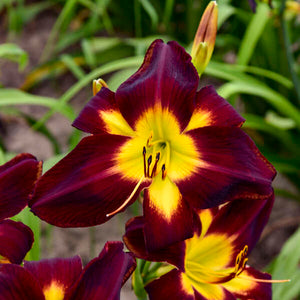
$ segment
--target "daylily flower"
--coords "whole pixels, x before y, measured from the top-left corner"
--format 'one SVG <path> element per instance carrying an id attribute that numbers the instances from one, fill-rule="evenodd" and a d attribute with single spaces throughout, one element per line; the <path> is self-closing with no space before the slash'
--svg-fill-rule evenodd
<path id="1" fill-rule="evenodd" d="M 202 210 L 196 218 L 198 222 L 194 229 L 195 234 L 192 238 L 152 253 L 147 252 L 144 239 L 144 232 L 145 220 L 141 217 L 133 218 L 127 223 L 124 241 L 126 245 L 137 257 L 154 261 L 165 261 L 174 265 L 174 269 L 145 286 L 151 300 L 163 299 L 184 300 L 193 300 L 208 299 L 212 300 L 229 299 L 271 299 L 271 286 L 270 275 L 256 270 L 246 265 L 248 256 L 256 243 L 269 216 L 274 200 L 273 195 L 269 199 L 263 201 L 259 200 L 253 200 L 245 201 L 235 200 L 218 208 Z"/>
<path id="2" fill-rule="evenodd" d="M 80 257 L 76 256 L 71 258 L 58 258 L 38 261 L 24 262 L 24 267 L 16 265 L 6 264 L 0 265 L 0 300 L 77 300 L 96 299 L 115 300 L 120 299 L 120 290 L 123 284 L 131 274 L 135 268 L 135 258 L 129 253 L 123 253 L 123 244 L 120 242 L 108 242 L 98 257 L 89 262 L 87 266 L 83 269 Z"/>
<path id="3" fill-rule="evenodd" d="M 34 240 L 32 232 L 30 228 L 20 222 L 16 222 L 11 220 L 5 220 L 3 219 L 11 217 L 19 212 L 26 206 L 34 188 L 35 183 L 41 174 L 42 168 L 42 162 L 38 162 L 35 157 L 29 154 L 24 153 L 19 155 L 0 167 L 0 263 L 11 263 L 20 264 L 23 260 L 26 254 L 31 248 Z"/>
<path id="4" fill-rule="evenodd" d="M 33 212 L 42 219 L 54 225 L 63 227 L 92 226 L 105 222 L 115 214 L 122 211 L 136 199 L 144 187 L 144 207 L 146 242 L 149 250 L 154 250 L 177 241 L 183 240 L 193 235 L 192 210 L 213 207 L 235 198 L 265 199 L 272 193 L 271 182 L 275 175 L 275 170 L 260 153 L 251 139 L 239 128 L 245 120 L 211 87 L 206 87 L 197 92 L 199 76 L 191 62 L 191 57 L 175 42 L 164 43 L 160 40 L 155 40 L 151 45 L 139 70 L 120 86 L 115 93 L 104 87 L 93 97 L 74 122 L 75 127 L 92 134 L 81 141 L 72 152 L 41 177 L 37 184 L 34 196 L 29 204 Z"/>
<path id="5" fill-rule="evenodd" d="M 34 240 L 33 233 L 29 227 L 20 222 L 16 222 L 11 220 L 4 220 L 0 222 L 0 263 L 8 263 L 21 264 L 24 258 L 27 253 L 31 248 Z"/>
<path id="6" fill-rule="evenodd" d="M 42 171 L 42 162 L 38 162 L 35 157 L 27 153 L 23 153 L 18 155 L 0 167 L 0 221 L 6 218 L 12 217 L 18 213 L 28 204 L 28 200 L 30 196 L 33 191 L 35 183 L 40 176 Z"/>

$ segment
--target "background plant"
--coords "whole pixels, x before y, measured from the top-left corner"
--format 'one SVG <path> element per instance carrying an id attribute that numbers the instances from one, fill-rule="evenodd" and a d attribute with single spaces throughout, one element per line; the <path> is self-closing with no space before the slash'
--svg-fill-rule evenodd
<path id="1" fill-rule="evenodd" d="M 209 1 L 175 0 L 132 0 L 129 5 L 127 1 L 115 0 L 49 0 L 45 1 L 5 0 L 0 3 L 0 15 L 6 30 L 6 38 L 0 46 L 0 61 L 11 60 L 19 64 L 19 71 L 23 72 L 30 56 L 21 47 L 17 46 L 20 36 L 29 24 L 50 13 L 56 16 L 40 56 L 35 64 L 30 63 L 25 70 L 23 84 L 18 88 L 2 86 L 0 90 L 0 120 L 5 116 L 16 116 L 23 119 L 36 131 L 45 136 L 52 144 L 54 156 L 45 161 L 45 169 L 50 168 L 68 151 L 76 145 L 80 138 L 79 132 L 74 128 L 66 138 L 68 149 L 64 149 L 60 142 L 49 128 L 48 121 L 53 114 L 61 114 L 71 123 L 76 116 L 76 109 L 71 100 L 81 91 L 86 91 L 81 107 L 91 97 L 91 89 L 83 89 L 90 86 L 93 79 L 103 77 L 113 91 L 137 69 L 149 44 L 157 37 L 166 40 L 176 40 L 187 49 L 191 49 L 191 44 L 202 13 Z M 300 126 L 300 71 L 299 67 L 300 49 L 299 2 L 282 0 L 272 1 L 272 9 L 267 3 L 259 2 L 255 14 L 250 10 L 249 1 L 219 0 L 219 28 L 213 57 L 201 79 L 203 86 L 212 81 L 218 88 L 218 92 L 240 111 L 247 121 L 244 126 L 265 156 L 290 183 L 287 187 L 275 187 L 275 193 L 299 202 L 300 162 L 299 154 L 300 148 L 299 130 Z M 45 97 L 35 93 L 39 88 L 72 74 L 72 83 L 67 90 L 56 96 Z M 39 237 L 40 233 L 40 221 L 25 210 L 17 218 L 21 219 L 34 230 L 36 243 L 28 258 L 37 260 L 40 255 Z M 290 274 L 282 261 L 290 258 L 291 254 L 280 254 L 270 268 L 275 276 L 282 278 L 290 278 Z M 47 110 L 39 120 L 22 110 L 22 105 L 44 106 Z M 2 164 L 14 155 L 6 150 L 5 139 L 0 135 L 0 160 Z M 148 266 L 143 261 L 134 279 L 143 282 Z M 300 292 L 296 289 L 291 289 L 285 299 L 291 299 Z M 276 284 L 274 294 L 275 299 L 281 299 L 282 292 Z M 289 244 L 290 253 L 297 250 L 297 241 Z M 298 259 L 291 260 L 291 270 L 297 270 Z M 1 75 L 5 77 L 5 71 L 0 64 Z M 299 240 L 299 235 L 295 234 L 292 241 Z M 51 230 L 49 226 L 47 233 L 51 237 Z M 91 229 L 91 241 L 94 233 Z M 136 213 L 140 207 L 135 207 Z M 156 272 L 156 266 L 151 272 Z"/>

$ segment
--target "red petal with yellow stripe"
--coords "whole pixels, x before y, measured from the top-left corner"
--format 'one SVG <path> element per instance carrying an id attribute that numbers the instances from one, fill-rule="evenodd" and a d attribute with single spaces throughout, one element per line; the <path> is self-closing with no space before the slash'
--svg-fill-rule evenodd
<path id="1" fill-rule="evenodd" d="M 116 92 L 116 102 L 122 114 L 130 126 L 134 129 L 138 119 L 151 108 L 159 107 L 170 112 L 175 115 L 180 125 L 181 131 L 186 127 L 192 114 L 193 108 L 193 103 L 199 79 L 197 72 L 191 62 L 191 58 L 179 44 L 173 41 L 166 44 L 161 40 L 157 40 L 152 43 L 147 52 L 143 63 L 139 70 L 121 85 Z"/>
<path id="2" fill-rule="evenodd" d="M 115 98 L 115 94 L 107 88 L 103 87 L 87 104 L 73 123 L 73 126 L 81 130 L 92 134 L 96 134 L 107 133 L 116 134 L 128 136 L 135 134 L 121 114 L 116 104 Z"/>
<path id="3" fill-rule="evenodd" d="M 207 126 L 230 126 L 240 127 L 245 121 L 227 101 L 216 93 L 215 89 L 211 86 L 206 86 L 196 93 L 195 102 L 195 106 L 193 114 L 187 127 L 185 131 Z"/>
<path id="4" fill-rule="evenodd" d="M 39 261 L 24 261 L 24 268 L 32 275 L 33 275 L 38 282 L 42 291 L 45 296 L 46 300 L 63 300 L 70 287 L 76 282 L 80 275 L 82 271 L 82 264 L 79 255 L 71 258 L 63 258 L 47 259 Z"/>
<path id="5" fill-rule="evenodd" d="M 37 280 L 36 281 L 35 277 L 22 267 L 18 265 L 12 264 L 0 264 L 0 300 L 45 300 L 45 298 Z"/>
<path id="6" fill-rule="evenodd" d="M 128 197 L 132 198 L 123 209 L 134 201 L 146 182 L 141 182 L 137 179 L 124 176 L 119 167 L 117 157 L 121 147 L 129 138 L 117 135 L 103 134 L 101 135 L 95 135 L 84 138 L 75 149 L 51 169 L 38 181 L 33 199 L 28 203 L 33 213 L 42 219 L 57 226 L 65 227 L 92 226 L 105 222 L 110 218 L 106 216 L 120 207 Z"/>
<path id="7" fill-rule="evenodd" d="M 150 300 L 166 299 L 179 300 L 195 300 L 194 290 L 193 290 L 192 286 L 185 283 L 182 278 L 182 273 L 177 270 L 173 270 L 168 273 L 164 275 L 157 280 L 155 280 L 150 283 L 145 287 L 148 294 Z"/>
<path id="8" fill-rule="evenodd" d="M 250 199 L 263 199 L 269 197 L 272 193 L 271 183 L 276 174 L 276 172 L 272 165 L 264 158 L 257 148 L 254 143 L 241 129 L 234 127 L 223 127 L 214 126 L 210 127 L 205 127 L 186 132 L 193 140 L 199 156 L 194 158 L 193 163 L 195 167 L 191 174 L 182 179 L 175 180 L 183 196 L 193 208 L 200 209 L 214 207 L 227 201 L 239 198 Z"/>
<path id="9" fill-rule="evenodd" d="M 167 247 L 155 251 L 149 252 L 145 245 L 144 230 L 145 223 L 143 217 L 136 217 L 129 220 L 126 224 L 126 232 L 123 238 L 124 242 L 126 246 L 136 257 L 151 261 L 165 261 L 175 266 L 180 270 L 184 270 L 184 262 L 185 242 L 179 242 Z"/>
<path id="10" fill-rule="evenodd" d="M 184 240 L 193 236 L 193 212 L 183 198 L 177 186 L 167 177 L 164 179 L 158 176 L 154 178 L 152 183 L 149 188 L 145 189 L 143 206 L 144 210 L 145 225 L 144 229 L 145 235 L 145 240 L 147 248 L 150 252 L 157 250 L 179 241 Z"/>

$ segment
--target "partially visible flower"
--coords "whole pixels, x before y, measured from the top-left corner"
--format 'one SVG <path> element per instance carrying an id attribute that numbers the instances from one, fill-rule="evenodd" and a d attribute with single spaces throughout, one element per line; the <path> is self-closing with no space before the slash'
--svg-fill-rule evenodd
<path id="1" fill-rule="evenodd" d="M 29 203 L 32 212 L 42 219 L 56 226 L 67 227 L 93 226 L 105 222 L 134 202 L 141 190 L 145 188 L 143 206 L 147 248 L 151 251 L 193 236 L 192 210 L 213 207 L 234 198 L 264 199 L 272 193 L 271 182 L 276 173 L 273 167 L 261 154 L 251 139 L 240 129 L 244 120 L 227 101 L 220 97 L 212 87 L 206 87 L 197 92 L 199 78 L 189 56 L 182 47 L 175 42 L 164 43 L 160 40 L 155 40 L 151 45 L 139 70 L 121 85 L 115 93 L 104 87 L 100 91 L 85 107 L 73 124 L 75 127 L 91 134 L 83 139 L 71 152 L 41 177 L 36 186 L 35 193 Z"/>
<path id="2" fill-rule="evenodd" d="M 271 286 L 270 275 L 258 271 L 246 265 L 250 253 L 257 241 L 268 219 L 274 200 L 273 195 L 266 200 L 254 200 L 244 201 L 236 200 L 224 205 L 219 208 L 202 210 L 197 217 L 198 224 L 195 228 L 195 236 L 189 239 L 152 253 L 146 251 L 143 232 L 144 224 L 143 218 L 133 218 L 127 223 L 124 241 L 126 245 L 137 257 L 154 261 L 165 261 L 175 266 L 173 270 L 146 285 L 146 289 L 149 294 L 151 300 L 161 299 L 186 300 L 211 299 L 215 300 L 226 299 L 271 299 Z"/>
<path id="3" fill-rule="evenodd" d="M 36 182 L 40 176 L 42 171 L 42 162 L 38 162 L 35 157 L 27 153 L 23 153 L 18 155 L 0 167 L 0 221 L 6 218 L 11 217 L 20 212 L 28 203 L 29 198 L 33 191 Z"/>
<path id="4" fill-rule="evenodd" d="M 83 269 L 80 257 L 76 256 L 71 258 L 58 258 L 38 261 L 24 262 L 24 267 L 11 264 L 6 264 L 0 265 L 0 300 L 79 300 L 96 299 L 115 300 L 120 299 L 120 290 L 122 286 L 131 274 L 135 268 L 135 258 L 129 253 L 123 253 L 123 244 L 120 242 L 107 242 L 103 250 L 98 257 L 89 262 L 87 266 Z"/>
<path id="5" fill-rule="evenodd" d="M 31 248 L 34 240 L 33 233 L 29 227 L 20 222 L 16 222 L 11 220 L 4 220 L 0 222 L 0 263 L 10 263 L 21 264 L 24 258 L 27 253 Z"/>
<path id="6" fill-rule="evenodd" d="M 205 69 L 211 58 L 214 49 L 217 31 L 218 17 L 218 7 L 216 1 L 211 1 L 206 8 L 204 12 L 199 25 L 195 36 L 193 45 L 191 53 L 192 58 L 192 62 L 196 68 L 198 72 L 199 76 L 203 73 Z"/>
<path id="7" fill-rule="evenodd" d="M 296 1 L 292 1 L 292 0 L 290 1 L 286 1 L 286 7 L 285 12 L 288 16 L 289 17 L 294 17 L 300 15 L 300 2 Z"/>
<path id="8" fill-rule="evenodd" d="M 24 153 L 19 155 L 0 167 L 0 263 L 13 263 L 20 264 L 24 258 L 27 252 L 31 249 L 34 240 L 32 230 L 22 223 L 3 219 L 11 217 L 18 213 L 26 206 L 35 186 L 35 183 L 41 174 L 42 168 L 42 162 L 38 162 L 35 157 L 29 154 Z"/>
<path id="9" fill-rule="evenodd" d="M 255 12 L 256 12 L 256 9 L 257 5 L 256 0 L 248 0 L 250 6 L 252 11 Z M 272 0 L 258 0 L 262 2 L 267 2 L 269 5 L 271 9 L 272 7 Z"/>

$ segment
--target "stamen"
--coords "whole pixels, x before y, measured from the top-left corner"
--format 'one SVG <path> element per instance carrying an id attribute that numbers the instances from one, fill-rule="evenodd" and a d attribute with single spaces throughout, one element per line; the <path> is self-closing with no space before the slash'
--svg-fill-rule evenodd
<path id="1" fill-rule="evenodd" d="M 148 165 L 147 172 L 147 177 L 150 177 L 149 172 L 150 174 L 150 167 L 152 160 L 152 155 L 150 155 L 147 161 Z"/>
<path id="2" fill-rule="evenodd" d="M 160 158 L 160 153 L 159 151 L 156 155 L 156 159 L 155 164 L 152 170 L 151 175 L 151 177 L 152 179 L 155 174 L 157 167 L 158 162 Z"/>
<path id="3" fill-rule="evenodd" d="M 119 212 L 120 211 L 130 202 L 137 191 L 139 187 L 143 181 L 145 177 L 143 175 L 135 187 L 132 192 L 129 196 L 120 207 L 113 211 L 113 212 L 106 214 L 106 217 L 109 217 Z"/>
<path id="4" fill-rule="evenodd" d="M 153 137 L 153 131 L 151 131 L 149 138 L 147 140 L 147 147 L 151 147 L 151 141 Z"/>
<path id="5" fill-rule="evenodd" d="M 147 176 L 146 171 L 146 149 L 147 148 L 143 147 L 143 155 L 144 169 L 144 177 L 146 177 Z"/>
<path id="6" fill-rule="evenodd" d="M 165 179 L 166 175 L 166 168 L 165 164 L 163 164 L 162 169 L 162 179 Z"/>
<path id="7" fill-rule="evenodd" d="M 268 283 L 281 283 L 288 282 L 292 281 L 290 279 L 282 280 L 271 280 L 263 279 L 253 278 L 245 276 L 238 276 L 238 278 L 246 280 L 255 282 Z"/>

